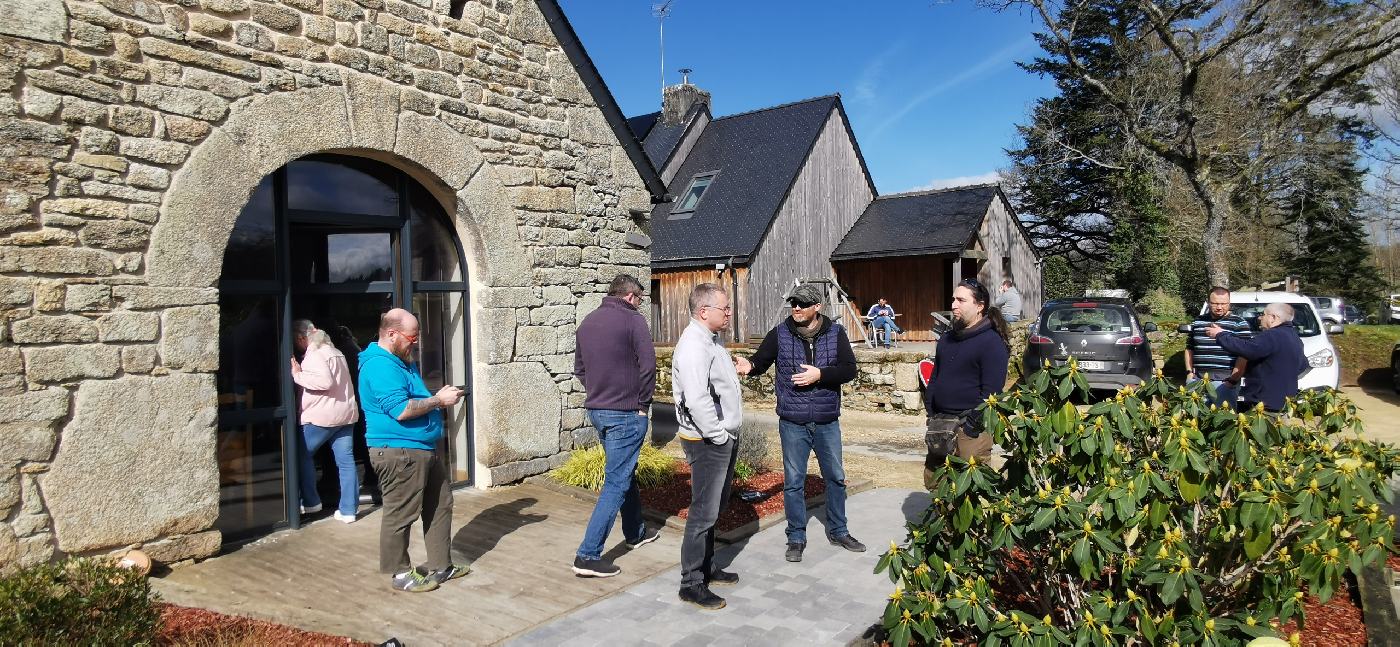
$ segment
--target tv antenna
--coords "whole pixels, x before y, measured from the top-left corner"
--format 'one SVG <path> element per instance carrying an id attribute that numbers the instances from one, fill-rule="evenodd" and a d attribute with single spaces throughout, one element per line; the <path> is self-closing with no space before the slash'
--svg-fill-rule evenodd
<path id="1" fill-rule="evenodd" d="M 664 21 L 670 14 L 674 0 L 666 0 L 652 5 L 652 10 L 653 14 L 658 20 L 659 26 L 660 48 L 660 74 L 661 88 L 664 97 L 665 83 L 664 40 Z"/>

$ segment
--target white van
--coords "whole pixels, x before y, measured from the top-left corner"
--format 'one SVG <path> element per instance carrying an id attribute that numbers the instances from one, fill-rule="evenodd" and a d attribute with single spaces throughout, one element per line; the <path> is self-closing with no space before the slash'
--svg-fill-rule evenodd
<path id="1" fill-rule="evenodd" d="M 1303 343 L 1303 351 L 1310 368 L 1299 376 L 1298 385 L 1300 390 L 1328 387 L 1334 389 L 1338 388 L 1340 379 L 1340 356 L 1329 338 L 1329 334 L 1344 334 L 1341 325 L 1324 321 L 1319 315 L 1313 303 L 1308 297 L 1288 292 L 1231 292 L 1231 312 L 1245 319 L 1256 332 L 1260 329 L 1259 316 L 1268 304 L 1277 302 L 1286 303 L 1294 308 L 1293 323 Z M 1201 312 L 1206 313 L 1208 306 L 1203 304 Z"/>

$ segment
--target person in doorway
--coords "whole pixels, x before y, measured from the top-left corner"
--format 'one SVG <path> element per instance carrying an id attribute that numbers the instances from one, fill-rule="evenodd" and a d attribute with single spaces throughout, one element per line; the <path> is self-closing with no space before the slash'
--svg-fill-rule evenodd
<path id="1" fill-rule="evenodd" d="M 430 394 L 412 357 L 421 332 L 417 318 L 406 310 L 395 308 L 381 315 L 377 341 L 369 344 L 359 355 L 359 399 L 364 412 L 370 460 L 379 477 L 383 503 L 380 537 L 380 571 L 392 574 L 391 585 L 395 591 L 419 592 L 435 590 L 441 583 L 467 574 L 470 568 L 452 563 L 450 553 L 452 501 L 445 451 L 441 443 L 443 435 L 443 409 L 451 408 L 461 400 L 462 390 L 449 384 Z M 408 552 L 409 532 L 415 520 L 421 520 L 427 552 L 426 573 L 412 566 Z"/>
<path id="2" fill-rule="evenodd" d="M 604 481 L 572 566 L 573 573 L 581 577 L 610 577 L 620 572 L 619 567 L 601 557 L 603 548 L 614 521 L 620 513 L 624 538 L 629 548 L 636 548 L 659 539 L 659 530 L 648 530 L 642 517 L 639 489 L 634 479 L 641 450 L 648 428 L 648 416 L 655 387 L 656 356 L 646 318 L 637 310 L 643 299 L 643 287 L 634 276 L 621 274 L 614 278 L 600 306 L 584 318 L 576 332 L 575 375 L 584 386 L 587 395 L 584 404 L 588 416 L 596 430 L 605 455 Z"/>
<path id="3" fill-rule="evenodd" d="M 302 432 L 298 439 L 299 451 L 299 476 L 302 514 L 311 514 L 321 511 L 322 505 L 316 486 L 314 454 L 322 445 L 329 443 L 336 463 L 340 489 L 339 502 L 333 518 L 346 523 L 354 523 L 357 515 L 359 491 L 358 477 L 353 455 L 353 429 L 360 416 L 346 357 L 334 346 L 326 333 L 316 328 L 312 322 L 305 319 L 294 321 L 294 343 L 298 351 L 304 352 L 302 361 L 291 358 L 291 377 L 300 389 L 300 421 Z"/>
<path id="4" fill-rule="evenodd" d="M 1286 399 L 1298 393 L 1298 376 L 1309 368 L 1299 334 L 1293 323 L 1294 309 L 1286 303 L 1272 303 L 1267 305 L 1260 317 L 1261 331 L 1252 338 L 1228 331 L 1217 323 L 1208 326 L 1205 332 L 1225 350 L 1246 359 L 1245 385 L 1241 392 L 1240 411 L 1246 411 L 1262 405 L 1265 411 L 1275 413 L 1282 411 Z"/>
<path id="5" fill-rule="evenodd" d="M 871 306 L 867 313 L 872 329 L 883 332 L 883 337 L 877 337 L 878 342 L 885 347 L 890 347 L 896 333 L 900 333 L 904 331 L 895 323 L 896 313 L 883 296 L 877 303 Z"/>
<path id="6" fill-rule="evenodd" d="M 931 490 L 947 455 L 953 454 L 965 460 L 975 458 L 982 460 L 989 458 L 993 442 L 990 433 L 983 429 L 980 418 L 974 411 L 988 396 L 1001 392 L 1005 385 L 1009 355 L 1009 336 L 1007 325 L 996 308 L 989 306 L 990 296 L 986 287 L 974 279 L 965 279 L 953 291 L 952 320 L 949 332 L 938 340 L 936 351 L 937 368 L 927 385 L 925 403 L 928 414 L 929 447 L 924 470 L 925 485 Z M 941 438 L 950 438 L 953 442 L 945 444 L 937 442 Z"/>
<path id="7" fill-rule="evenodd" d="M 1252 330 L 1245 319 L 1231 312 L 1230 290 L 1217 286 L 1208 293 L 1208 311 L 1191 323 L 1184 356 L 1188 383 L 1203 380 L 1209 380 L 1216 391 L 1211 403 L 1232 409 L 1236 407 L 1240 385 L 1247 368 L 1248 360 L 1221 347 L 1215 337 L 1207 333 L 1208 327 L 1215 325 L 1226 331 L 1244 338 L 1252 338 Z"/>
<path id="8" fill-rule="evenodd" d="M 739 375 L 759 376 L 776 363 L 775 385 L 784 471 L 784 505 L 787 521 L 787 544 L 785 557 L 788 562 L 800 562 L 805 549 L 807 516 L 805 487 L 809 458 L 814 451 L 825 483 L 826 536 L 829 542 L 852 552 L 864 552 L 867 547 L 849 534 L 845 509 L 846 483 L 842 457 L 842 440 L 839 422 L 841 403 L 841 385 L 854 379 L 858 370 L 846 330 L 821 313 L 822 294 L 812 285 L 800 285 L 787 296 L 792 314 L 769 332 L 750 359 L 735 358 Z"/>
<path id="9" fill-rule="evenodd" d="M 1006 323 L 1013 323 L 1021 319 L 1022 297 L 1010 278 L 1006 278 L 1001 283 L 998 295 L 992 306 L 998 310 Z"/>
<path id="10" fill-rule="evenodd" d="M 715 526 L 719 515 L 729 501 L 737 455 L 738 434 L 742 421 L 742 400 L 735 361 L 717 334 L 729 326 L 732 313 L 729 297 L 722 287 L 712 283 L 702 283 L 693 288 L 688 299 L 691 321 L 682 333 L 673 352 L 672 381 L 679 439 L 691 472 L 692 494 L 681 550 L 681 569 L 680 600 L 711 610 L 723 609 L 726 600 L 710 591 L 709 584 L 736 584 L 738 575 L 721 570 L 713 564 Z"/>

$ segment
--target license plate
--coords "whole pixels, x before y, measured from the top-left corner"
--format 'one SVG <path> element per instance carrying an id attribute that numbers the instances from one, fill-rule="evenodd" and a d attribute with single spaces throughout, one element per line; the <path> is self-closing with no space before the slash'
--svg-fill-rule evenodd
<path id="1" fill-rule="evenodd" d="M 1084 370 L 1103 370 L 1107 369 L 1107 365 L 1105 362 L 1097 361 L 1081 360 L 1077 362 L 1078 367 Z"/>

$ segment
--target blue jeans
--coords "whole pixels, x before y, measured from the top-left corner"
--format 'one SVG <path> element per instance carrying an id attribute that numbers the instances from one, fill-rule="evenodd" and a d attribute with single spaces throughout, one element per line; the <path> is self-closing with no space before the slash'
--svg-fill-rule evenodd
<path id="1" fill-rule="evenodd" d="M 640 412 L 588 409 L 588 415 L 598 434 L 599 440 L 605 452 L 605 479 L 576 556 L 586 560 L 601 559 L 602 550 L 615 519 L 621 514 L 622 528 L 626 542 L 640 541 L 646 531 L 641 512 L 640 492 L 634 478 L 642 445 L 648 428 L 648 417 Z"/>
<path id="2" fill-rule="evenodd" d="M 1210 383 L 1215 388 L 1216 396 L 1213 400 L 1208 398 L 1208 404 L 1212 403 L 1225 408 L 1233 410 L 1237 408 L 1238 404 L 1238 397 L 1240 386 L 1237 384 L 1231 385 L 1222 380 L 1211 379 Z M 1188 381 L 1188 385 L 1201 380 L 1197 379 Z"/>
<path id="3" fill-rule="evenodd" d="M 304 423 L 299 437 L 301 504 L 306 507 L 319 506 L 321 502 L 316 486 L 316 475 L 312 455 L 329 440 L 338 471 L 340 487 L 340 498 L 338 509 L 342 515 L 353 515 L 357 513 L 359 493 L 358 477 L 353 455 L 353 424 L 329 428 Z"/>
<path id="4" fill-rule="evenodd" d="M 797 423 L 779 418 L 779 433 L 783 453 L 784 475 L 784 505 L 787 521 L 786 535 L 790 543 L 806 543 L 806 520 L 805 485 L 809 455 L 815 452 L 821 474 L 825 481 L 826 532 L 829 537 L 840 538 L 849 535 L 845 508 L 846 498 L 846 482 L 842 460 L 842 445 L 839 421 L 824 423 Z"/>
<path id="5" fill-rule="evenodd" d="M 887 345 L 891 343 L 893 339 L 893 334 L 901 330 L 894 322 L 893 318 L 881 315 L 876 317 L 872 320 L 872 327 L 878 329 L 884 329 L 883 343 Z"/>

